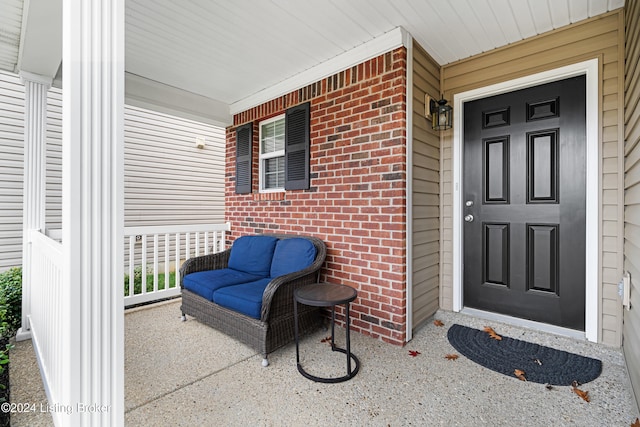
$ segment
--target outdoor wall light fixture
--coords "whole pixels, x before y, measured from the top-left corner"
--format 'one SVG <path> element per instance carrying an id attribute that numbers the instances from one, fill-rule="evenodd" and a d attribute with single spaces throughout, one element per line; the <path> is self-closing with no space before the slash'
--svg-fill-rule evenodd
<path id="1" fill-rule="evenodd" d="M 441 99 L 437 101 L 426 94 L 425 107 L 429 110 L 425 112 L 426 117 L 432 121 L 432 128 L 437 131 L 450 129 L 452 126 L 452 107 L 446 103 L 449 102 L 441 96 Z"/>

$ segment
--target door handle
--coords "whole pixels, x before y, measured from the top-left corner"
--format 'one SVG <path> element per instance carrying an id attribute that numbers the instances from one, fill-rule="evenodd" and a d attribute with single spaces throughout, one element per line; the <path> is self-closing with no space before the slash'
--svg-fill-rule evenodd
<path id="1" fill-rule="evenodd" d="M 464 217 L 464 221 L 468 222 L 472 222 L 474 220 L 474 216 L 472 214 L 468 214 Z"/>

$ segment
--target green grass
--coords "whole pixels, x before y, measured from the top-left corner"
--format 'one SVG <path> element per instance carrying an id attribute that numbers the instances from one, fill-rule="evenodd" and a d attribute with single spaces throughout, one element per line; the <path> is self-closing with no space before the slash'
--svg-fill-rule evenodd
<path id="1" fill-rule="evenodd" d="M 134 272 L 134 295 L 142 294 L 142 274 L 140 268 L 136 268 Z M 147 273 L 146 280 L 146 292 L 153 292 L 153 273 Z M 162 290 L 165 289 L 165 273 L 158 273 L 158 290 Z M 124 287 L 125 297 L 130 296 L 129 289 L 129 275 L 125 273 Z M 169 288 L 173 288 L 176 286 L 175 279 L 175 272 L 169 272 Z"/>

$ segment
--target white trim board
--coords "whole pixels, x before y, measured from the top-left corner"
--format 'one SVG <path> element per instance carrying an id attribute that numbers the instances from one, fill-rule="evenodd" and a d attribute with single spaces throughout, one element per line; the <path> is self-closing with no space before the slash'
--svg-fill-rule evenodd
<path id="1" fill-rule="evenodd" d="M 197 94 L 173 87 L 130 73 L 125 73 L 125 104 L 183 118 L 201 122 L 225 128 L 233 123 L 233 118 L 229 111 L 229 105 Z"/>
<path id="2" fill-rule="evenodd" d="M 480 88 L 454 95 L 454 110 L 453 159 L 452 167 L 453 185 L 453 309 L 457 313 L 464 308 L 463 297 L 463 260 L 462 211 L 463 155 L 462 144 L 464 140 L 463 130 L 464 116 L 463 104 L 470 101 L 512 91 L 555 81 L 579 75 L 586 75 L 586 244 L 585 261 L 586 259 L 585 328 L 584 336 L 588 341 L 598 342 L 599 318 L 599 298 L 598 275 L 600 268 L 598 253 L 600 252 L 599 239 L 600 232 L 599 217 L 600 191 L 598 178 L 600 174 L 599 163 L 599 69 L 598 58 Z"/>
<path id="3" fill-rule="evenodd" d="M 289 93 L 368 60 L 402 46 L 408 46 L 411 35 L 401 27 L 396 28 L 384 34 L 315 66 L 285 80 L 230 105 L 230 114 L 234 115 Z"/>
<path id="4" fill-rule="evenodd" d="M 413 86 L 414 82 L 413 75 L 414 70 L 413 63 L 413 39 L 409 37 L 407 45 L 406 87 L 406 166 L 406 246 L 406 333 L 405 342 L 409 342 L 413 337 L 413 164 L 414 160 L 413 155 L 413 115 L 414 111 L 413 100 Z"/>

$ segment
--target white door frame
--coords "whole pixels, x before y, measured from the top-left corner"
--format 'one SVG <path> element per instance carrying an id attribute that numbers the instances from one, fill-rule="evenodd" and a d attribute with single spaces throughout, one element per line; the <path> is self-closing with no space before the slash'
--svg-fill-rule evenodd
<path id="1" fill-rule="evenodd" d="M 586 282 L 585 305 L 585 327 L 584 338 L 597 343 L 599 326 L 599 294 L 598 277 L 600 269 L 599 256 L 600 251 L 599 240 L 600 231 L 599 220 L 600 193 L 599 184 L 600 169 L 599 134 L 599 67 L 598 58 L 582 62 L 516 79 L 460 93 L 454 95 L 454 122 L 453 145 L 453 259 L 453 310 L 459 312 L 464 308 L 463 295 L 463 237 L 462 233 L 463 179 L 463 171 L 464 111 L 463 104 L 470 101 L 580 75 L 586 75 L 586 227 L 585 276 Z"/>

